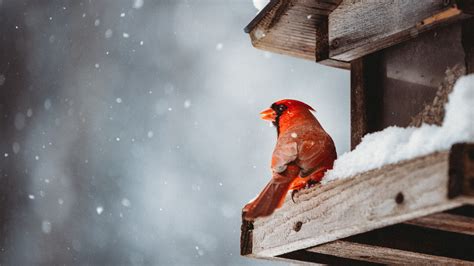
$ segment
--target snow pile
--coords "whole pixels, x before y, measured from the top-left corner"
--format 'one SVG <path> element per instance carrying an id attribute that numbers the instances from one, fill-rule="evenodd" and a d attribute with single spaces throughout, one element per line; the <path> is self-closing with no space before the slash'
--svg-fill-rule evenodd
<path id="1" fill-rule="evenodd" d="M 335 163 L 333 170 L 327 172 L 327 173 L 321 182 L 325 183 L 332 180 L 346 178 L 355 174 L 378 168 L 386 164 L 396 163 L 408 159 L 442 150 L 448 150 L 452 144 L 459 142 L 474 142 L 474 74 L 460 78 L 457 82 L 452 92 L 449 96 L 449 100 L 446 106 L 446 114 L 442 126 L 429 125 L 425 124 L 418 128 L 414 127 L 403 128 L 397 127 L 389 127 L 381 131 L 364 136 L 361 143 L 352 151 L 346 153 L 339 157 Z"/>
<path id="2" fill-rule="evenodd" d="M 256 9 L 258 9 L 259 13 L 269 2 L 269 0 L 253 0 L 253 3 Z"/>

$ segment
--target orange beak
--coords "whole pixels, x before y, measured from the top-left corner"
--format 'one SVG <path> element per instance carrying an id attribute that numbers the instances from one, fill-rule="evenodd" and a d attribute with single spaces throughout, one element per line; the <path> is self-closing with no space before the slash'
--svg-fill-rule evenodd
<path id="1" fill-rule="evenodd" d="M 261 119 L 269 121 L 275 122 L 276 118 L 276 113 L 273 109 L 269 108 L 267 109 L 266 109 L 260 113 L 261 117 Z"/>

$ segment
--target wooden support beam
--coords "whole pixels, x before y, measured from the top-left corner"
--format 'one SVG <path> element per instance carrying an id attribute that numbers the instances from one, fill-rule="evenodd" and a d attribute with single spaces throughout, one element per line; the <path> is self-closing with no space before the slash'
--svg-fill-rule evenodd
<path id="1" fill-rule="evenodd" d="M 253 46 L 260 49 L 310 60 L 326 65 L 346 69 L 350 69 L 350 63 L 329 59 L 327 25 L 328 14 L 335 9 L 341 0 L 273 0 L 245 27 L 245 32 L 249 33 Z"/>
<path id="2" fill-rule="evenodd" d="M 465 199 L 461 198 L 448 199 L 448 175 L 450 151 L 435 153 L 395 164 L 385 166 L 381 168 L 357 175 L 352 178 L 339 180 L 300 191 L 295 197 L 295 204 L 288 195 L 284 205 L 269 217 L 258 219 L 246 227 L 247 231 L 242 231 L 242 235 L 248 235 L 250 229 L 251 237 L 245 239 L 252 242 L 242 245 L 247 247 L 252 246 L 245 253 L 250 256 L 267 257 L 276 256 L 293 251 L 307 248 L 357 234 L 457 207 L 465 203 Z"/>
<path id="3" fill-rule="evenodd" d="M 455 5 L 453 1 L 439 0 L 421 1 L 378 1 L 374 0 L 364 1 L 343 0 L 339 6 L 329 15 L 329 45 L 330 49 L 329 56 L 332 59 L 348 62 L 407 40 L 414 38 L 421 33 L 439 26 L 446 25 L 470 17 L 470 15 L 464 13 Z"/>
<path id="4" fill-rule="evenodd" d="M 474 17 L 463 22 L 462 27 L 462 43 L 465 55 L 466 74 L 470 74 L 474 73 Z"/>
<path id="5" fill-rule="evenodd" d="M 405 222 L 407 224 L 430 228 L 440 230 L 471 235 L 474 235 L 474 218 L 459 215 L 455 215 L 447 213 L 437 213 Z"/>
<path id="6" fill-rule="evenodd" d="M 360 142 L 362 138 L 365 134 L 377 131 L 381 129 L 377 126 L 380 125 L 379 120 L 381 119 L 383 103 L 382 99 L 384 91 L 378 86 L 379 80 L 382 75 L 380 65 L 380 55 L 376 53 L 360 59 L 354 60 L 351 64 L 351 150 L 355 148 Z"/>
<path id="7" fill-rule="evenodd" d="M 441 265 L 439 264 L 448 265 L 472 265 L 472 262 L 456 259 L 420 253 L 395 249 L 391 248 L 362 244 L 341 240 L 335 241 L 308 249 L 308 251 L 312 252 L 357 260 L 361 260 L 376 263 L 394 265 L 423 265 L 432 264 Z"/>

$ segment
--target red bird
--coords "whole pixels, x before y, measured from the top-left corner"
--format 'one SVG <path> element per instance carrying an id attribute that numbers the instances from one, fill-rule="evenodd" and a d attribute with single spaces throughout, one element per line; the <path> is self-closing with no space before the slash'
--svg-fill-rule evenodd
<path id="1" fill-rule="evenodd" d="M 243 210 L 245 220 L 253 220 L 257 218 L 271 215 L 275 209 L 280 207 L 283 203 L 286 195 L 289 190 L 296 191 L 307 186 L 314 184 L 320 181 L 328 169 L 332 169 L 334 161 L 337 156 L 334 144 L 331 138 L 325 131 L 312 113 L 314 109 L 302 102 L 295 100 L 286 99 L 273 103 L 270 108 L 261 112 L 261 119 L 272 121 L 276 128 L 278 136 L 276 146 L 273 152 L 271 164 L 272 174 L 272 178 L 259 195 L 251 202 L 246 205 Z"/>

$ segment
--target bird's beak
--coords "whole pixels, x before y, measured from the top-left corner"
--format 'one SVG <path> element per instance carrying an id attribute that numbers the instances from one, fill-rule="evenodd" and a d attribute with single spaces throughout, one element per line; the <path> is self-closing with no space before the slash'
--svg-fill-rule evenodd
<path id="1" fill-rule="evenodd" d="M 275 122 L 276 118 L 276 113 L 273 109 L 269 108 L 260 113 L 261 117 L 261 119 L 270 121 Z"/>

